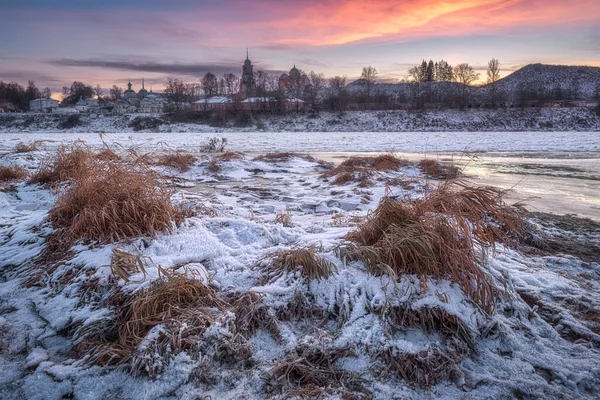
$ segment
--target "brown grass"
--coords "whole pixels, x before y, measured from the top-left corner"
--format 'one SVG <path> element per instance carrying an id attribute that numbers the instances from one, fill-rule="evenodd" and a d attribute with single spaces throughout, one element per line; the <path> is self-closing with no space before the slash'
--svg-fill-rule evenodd
<path id="1" fill-rule="evenodd" d="M 337 384 L 343 386 L 341 383 L 348 374 L 334 367 L 334 363 L 340 358 L 345 356 L 347 352 L 342 350 L 334 351 L 325 351 L 318 348 L 311 348 L 300 346 L 296 350 L 297 355 L 293 355 L 281 361 L 273 367 L 271 371 L 277 383 L 283 386 L 300 386 L 305 387 L 310 385 L 314 385 L 322 388 Z"/>
<path id="2" fill-rule="evenodd" d="M 286 211 L 279 211 L 276 213 L 275 222 L 281 224 L 285 227 L 293 227 L 291 212 L 287 206 L 285 210 Z"/>
<path id="3" fill-rule="evenodd" d="M 233 160 L 236 159 L 241 159 L 244 157 L 244 153 L 240 152 L 230 151 L 228 151 L 221 154 L 217 155 L 213 157 L 220 161 L 228 162 Z"/>
<path id="4" fill-rule="evenodd" d="M 291 272 L 299 272 L 304 278 L 313 279 L 325 279 L 332 275 L 334 271 L 335 265 L 331 262 L 316 253 L 323 252 L 323 249 L 314 245 L 304 249 L 282 250 L 270 255 L 270 262 L 268 268 L 269 275 L 271 280 L 276 279 L 286 273 Z"/>
<path id="5" fill-rule="evenodd" d="M 474 336 L 469 327 L 465 324 L 455 315 L 450 314 L 442 308 L 424 306 L 415 310 L 406 306 L 404 307 L 390 307 L 382 310 L 386 320 L 393 331 L 409 328 L 418 328 L 427 333 L 439 333 L 448 338 L 453 338 L 461 340 L 470 350 L 475 348 Z"/>
<path id="6" fill-rule="evenodd" d="M 182 152 L 177 152 L 173 153 L 170 153 L 160 156 L 156 163 L 158 165 L 165 166 L 177 169 L 181 172 L 189 171 L 191 167 L 197 160 L 195 156 L 191 154 Z"/>
<path id="7" fill-rule="evenodd" d="M 448 278 L 457 283 L 484 311 L 493 312 L 498 293 L 490 277 L 478 266 L 482 261 L 483 249 L 490 247 L 494 249 L 496 241 L 509 244 L 522 235 L 523 223 L 517 209 L 505 205 L 502 200 L 503 191 L 493 188 L 475 188 L 460 183 L 444 185 L 417 201 L 402 204 L 391 198 L 383 198 L 378 207 L 358 230 L 351 233 L 346 237 L 359 245 L 347 253 L 348 257 L 361 260 L 372 273 L 383 273 L 390 268 L 396 275 L 413 274 L 423 277 Z M 476 246 L 482 247 L 481 253 L 476 252 Z"/>
<path id="8" fill-rule="evenodd" d="M 222 169 L 218 161 L 214 156 L 209 162 L 207 168 L 210 172 L 215 173 L 221 172 Z"/>
<path id="9" fill-rule="evenodd" d="M 374 157 L 351 157 L 343 162 L 339 165 L 323 173 L 321 176 L 325 178 L 333 178 L 332 183 L 336 185 L 342 185 L 351 182 L 358 182 L 360 186 L 365 187 L 372 186 L 372 182 L 370 178 L 374 171 L 397 171 L 400 167 L 409 165 L 408 161 L 399 159 L 389 153 Z"/>
<path id="10" fill-rule="evenodd" d="M 9 167 L 0 165 L 0 182 L 5 182 L 24 179 L 28 175 L 25 169 L 19 166 L 15 166 Z"/>
<path id="11" fill-rule="evenodd" d="M 168 343 L 178 351 L 183 351 L 196 345 L 197 336 L 202 334 L 211 324 L 216 315 L 210 310 L 224 305 L 213 289 L 196 280 L 188 279 L 182 276 L 168 278 L 153 282 L 150 287 L 141 291 L 134 296 L 124 300 L 116 309 L 117 315 L 114 326 L 110 327 L 115 332 L 106 332 L 105 337 L 113 340 L 108 343 L 83 342 L 80 347 L 89 348 L 91 357 L 88 361 L 102 365 L 111 365 L 127 363 L 133 361 L 136 349 L 152 328 L 162 324 L 166 326 L 173 325 L 177 327 L 177 335 L 170 335 L 167 329 L 165 335 L 157 339 Z M 138 361 L 132 366 L 134 370 L 140 370 L 143 365 Z"/>
<path id="12" fill-rule="evenodd" d="M 419 162 L 418 166 L 422 169 L 423 173 L 429 177 L 435 179 L 441 179 L 445 180 L 458 178 L 460 176 L 460 172 L 459 168 L 454 165 L 450 164 L 442 164 L 436 160 L 428 159 L 424 159 Z"/>
<path id="13" fill-rule="evenodd" d="M 462 358 L 460 354 L 451 351 L 446 352 L 435 346 L 433 346 L 417 353 L 408 353 L 392 347 L 382 352 L 380 355 L 386 366 L 386 372 L 390 372 L 395 374 L 404 379 L 408 383 L 420 387 L 429 387 L 443 379 L 446 379 L 459 370 L 458 364 Z"/>
<path id="14" fill-rule="evenodd" d="M 44 160 L 38 169 L 29 180 L 29 184 L 55 184 L 79 178 L 88 174 L 88 171 L 91 167 L 95 159 L 95 155 L 88 146 L 81 142 L 77 142 L 69 147 L 64 147 L 59 148 L 55 156 L 51 158 Z"/>
<path id="15" fill-rule="evenodd" d="M 24 153 L 36 151 L 38 150 L 37 141 L 36 143 L 35 141 L 28 144 L 26 144 L 22 142 L 20 142 L 16 145 L 15 150 L 16 153 Z"/>
<path id="16" fill-rule="evenodd" d="M 305 154 L 289 152 L 271 152 L 273 153 L 268 153 L 256 157 L 255 160 L 270 162 L 283 162 L 288 161 L 292 158 L 296 157 L 305 159 L 308 161 L 315 161 L 315 158 L 309 155 Z"/>
<path id="17" fill-rule="evenodd" d="M 75 170 L 72 184 L 62 192 L 49 214 L 49 219 L 55 227 L 62 230 L 64 240 L 72 242 L 79 240 L 89 241 L 112 242 L 136 236 L 149 235 L 153 236 L 162 231 L 170 231 L 174 225 L 180 223 L 186 214 L 172 203 L 169 190 L 163 187 L 158 177 L 142 165 L 133 165 L 121 163 L 95 161 L 92 165 L 87 158 L 82 158 L 82 162 L 75 165 L 83 165 L 82 170 Z M 58 172 L 55 176 L 61 176 Z"/>
<path id="18" fill-rule="evenodd" d="M 111 257 L 111 261 L 110 266 L 112 275 L 117 276 L 128 283 L 130 275 L 141 272 L 146 276 L 146 270 L 143 257 L 126 252 L 115 248 Z"/>

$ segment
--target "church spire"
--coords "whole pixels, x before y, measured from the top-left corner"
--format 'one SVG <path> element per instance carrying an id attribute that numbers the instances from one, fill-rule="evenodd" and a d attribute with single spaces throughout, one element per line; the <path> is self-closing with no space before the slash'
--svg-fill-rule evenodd
<path id="1" fill-rule="evenodd" d="M 144 78 L 142 78 L 142 89 L 144 89 Z"/>
<path id="2" fill-rule="evenodd" d="M 246 48 L 247 54 L 246 60 L 249 60 L 249 55 L 248 48 Z"/>

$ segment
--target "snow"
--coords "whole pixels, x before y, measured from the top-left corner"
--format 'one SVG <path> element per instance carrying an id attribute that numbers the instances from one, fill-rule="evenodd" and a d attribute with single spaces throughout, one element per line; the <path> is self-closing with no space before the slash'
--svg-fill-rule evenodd
<path id="1" fill-rule="evenodd" d="M 581 311 L 600 304 L 599 263 L 582 261 L 572 256 L 527 256 L 499 245 L 496 254 L 488 254 L 484 268 L 507 284 L 496 283 L 503 293 L 495 315 L 486 315 L 450 280 L 427 280 L 425 291 L 418 276 L 401 276 L 396 282 L 369 274 L 360 262 L 343 262 L 335 247 L 346 243 L 343 237 L 354 228 L 348 224 L 335 224 L 332 215 L 363 216 L 375 208 L 387 189 L 399 197 L 420 197 L 427 184 L 417 168 L 405 167 L 382 176 L 419 180 L 410 188 L 390 186 L 378 180 L 373 188 L 359 188 L 354 184 L 336 186 L 319 177 L 320 165 L 304 157 L 293 157 L 286 161 L 269 162 L 246 155 L 241 159 L 223 163 L 218 177 L 208 171 L 208 157 L 202 158 L 185 174 L 168 171 L 186 183 L 173 194 L 174 201 L 201 203 L 217 213 L 189 218 L 172 233 L 101 246 L 75 245 L 62 264 L 44 271 L 36 286 L 24 283 L 40 268 L 35 261 L 52 229 L 45 219 L 57 195 L 50 190 L 22 183 L 0 194 L 0 397 L 4 399 L 60 399 L 67 395 L 78 399 L 193 398 L 197 397 L 262 399 L 269 396 L 264 380 L 275 363 L 293 354 L 297 345 L 322 346 L 331 349 L 350 349 L 354 354 L 338 360 L 339 368 L 359 373 L 374 398 L 518 398 L 596 398 L 600 393 L 600 337 Z M 211 358 L 209 350 L 178 353 L 165 360 L 167 368 L 156 377 L 133 376 L 125 369 L 86 365 L 71 352 L 88 328 L 109 323 L 115 315 L 95 298 L 83 296 L 87 282 L 96 278 L 105 291 L 114 285 L 127 293 L 138 292 L 160 277 L 157 266 L 167 269 L 187 268 L 197 272 L 198 279 L 208 282 L 219 292 L 260 292 L 270 313 L 286 310 L 298 296 L 331 318 L 320 326 L 311 321 L 280 321 L 281 341 L 261 328 L 250 339 L 253 367 L 249 368 L 221 364 Z M 574 132 L 530 134 L 526 133 L 373 133 L 369 134 L 337 133 L 230 133 L 226 134 L 232 150 L 251 151 L 455 151 L 466 147 L 483 151 L 599 151 L 597 133 Z M 443 381 L 426 390 L 409 386 L 401 378 L 377 374 L 377 352 L 387 349 L 412 353 L 445 344 L 441 335 L 410 328 L 390 334 L 384 319 L 374 311 L 386 306 L 440 308 L 453 315 L 475 334 L 475 350 L 460 362 L 462 380 Z M 326 279 L 308 281 L 297 274 L 285 274 L 271 281 L 263 279 L 265 261 L 271 253 L 311 245 L 323 246 L 322 256 L 333 263 L 337 273 Z M 168 148 L 194 150 L 211 135 L 202 134 L 108 134 L 103 140 L 150 151 L 160 142 L 170 143 Z M 101 140 L 93 134 L 57 133 L 34 154 L 8 154 L 0 158 L 2 165 L 21 164 L 33 169 L 58 146 L 80 138 L 99 148 Z M 146 274 L 134 274 L 129 282 L 110 280 L 110 257 L 115 247 L 150 260 Z M 230 340 L 228 326 L 236 316 L 225 312 L 201 339 L 208 343 Z M 3 134 L 2 151 L 11 151 L 14 141 L 50 137 L 42 134 L 17 135 Z M 163 325 L 149 331 L 138 351 L 149 351 Z M 275 222 L 275 212 L 288 209 L 291 213 L 292 227 L 285 227 Z M 538 308 L 523 301 L 522 292 L 538 298 L 544 306 Z M 207 367 L 214 375 L 210 384 L 198 378 Z"/>

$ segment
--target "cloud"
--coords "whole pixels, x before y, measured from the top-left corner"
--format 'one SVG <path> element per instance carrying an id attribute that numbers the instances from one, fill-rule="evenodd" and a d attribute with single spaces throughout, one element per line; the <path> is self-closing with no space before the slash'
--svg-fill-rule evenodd
<path id="1" fill-rule="evenodd" d="M 77 67 L 104 68 L 118 70 L 167 74 L 191 76 L 201 76 L 208 72 L 211 72 L 216 75 L 221 75 L 227 73 L 238 73 L 241 68 L 240 65 L 232 63 L 198 63 L 194 64 L 172 63 L 142 62 L 118 61 L 108 61 L 95 59 L 83 60 L 63 58 L 65 59 L 50 60 L 46 62 L 52 65 L 66 67 Z"/>

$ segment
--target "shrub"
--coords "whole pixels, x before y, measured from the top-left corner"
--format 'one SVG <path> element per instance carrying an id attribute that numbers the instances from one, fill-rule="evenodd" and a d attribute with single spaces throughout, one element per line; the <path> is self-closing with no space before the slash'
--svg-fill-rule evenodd
<path id="1" fill-rule="evenodd" d="M 374 171 L 396 171 L 401 167 L 409 165 L 408 161 L 399 159 L 389 153 L 374 157 L 351 157 L 336 167 L 324 172 L 321 176 L 325 178 L 334 178 L 332 184 L 341 185 L 351 182 L 357 182 L 364 187 L 373 185 L 370 178 Z"/>
<path id="2" fill-rule="evenodd" d="M 25 178 L 27 174 L 25 169 L 21 167 L 17 166 L 10 167 L 4 166 L 0 166 L 0 182 L 5 182 L 15 180 L 19 180 Z"/>
<path id="3" fill-rule="evenodd" d="M 216 137 L 212 137 L 214 138 L 209 139 L 208 143 L 207 143 L 201 147 L 201 151 L 204 152 L 208 153 L 215 152 L 224 152 L 226 146 L 228 142 L 227 138 L 221 137 L 222 138 Z"/>
<path id="4" fill-rule="evenodd" d="M 346 252 L 348 257 L 361 260 L 372 273 L 381 274 L 391 270 L 391 275 L 414 274 L 423 277 L 448 278 L 455 282 L 483 309 L 488 312 L 493 311 L 498 293 L 490 278 L 479 266 L 483 255 L 476 252 L 476 245 L 483 249 L 487 247 L 494 248 L 496 240 L 508 244 L 523 235 L 523 222 L 516 208 L 507 206 L 502 201 L 503 192 L 494 188 L 475 188 L 460 183 L 453 185 L 447 184 L 417 201 L 402 204 L 391 198 L 383 198 L 377 208 L 357 230 L 346 237 L 359 245 Z"/>
<path id="5" fill-rule="evenodd" d="M 28 144 L 26 144 L 22 142 L 20 142 L 16 145 L 15 150 L 16 153 L 25 153 L 35 151 L 39 150 L 38 149 L 37 144 L 35 141 Z"/>
<path id="6" fill-rule="evenodd" d="M 134 131 L 138 131 L 150 129 L 155 129 L 164 124 L 163 120 L 158 118 L 146 116 L 138 116 L 133 119 L 129 125 Z"/>
<path id="7" fill-rule="evenodd" d="M 86 174 L 93 163 L 95 156 L 91 149 L 80 141 L 69 147 L 63 147 L 59 148 L 55 156 L 43 161 L 38 169 L 29 180 L 29 184 L 52 184 L 67 181 Z"/>
<path id="8" fill-rule="evenodd" d="M 457 178 L 460 174 L 459 168 L 453 165 L 443 164 L 435 160 L 429 159 L 425 159 L 420 161 L 418 165 L 422 168 L 423 173 L 431 178 L 436 179 L 453 179 Z"/>
<path id="9" fill-rule="evenodd" d="M 157 163 L 159 165 L 165 166 L 177 169 L 182 172 L 189 171 L 191 167 L 197 160 L 197 158 L 191 154 L 182 152 L 175 152 L 162 155 L 158 160 Z"/>
<path id="10" fill-rule="evenodd" d="M 312 246 L 304 249 L 285 250 L 279 251 L 271 255 L 268 270 L 271 280 L 276 279 L 286 273 L 291 272 L 298 272 L 304 277 L 310 279 L 318 279 L 327 278 L 333 274 L 335 265 L 331 262 L 316 253 L 324 251 L 319 246 Z"/>
<path id="11" fill-rule="evenodd" d="M 68 241 L 84 240 L 89 241 L 110 242 L 141 235 L 154 235 L 161 231 L 169 231 L 173 225 L 182 222 L 185 213 L 171 202 L 170 192 L 163 187 L 158 177 L 142 165 L 132 165 L 121 163 L 96 161 L 90 165 L 86 165 L 85 173 L 75 175 L 70 186 L 63 190 L 49 214 L 49 219 L 55 227 L 62 230 L 63 237 Z"/>
<path id="12" fill-rule="evenodd" d="M 83 122 L 82 122 L 79 114 L 71 114 L 59 124 L 59 129 L 70 129 L 83 125 Z"/>

